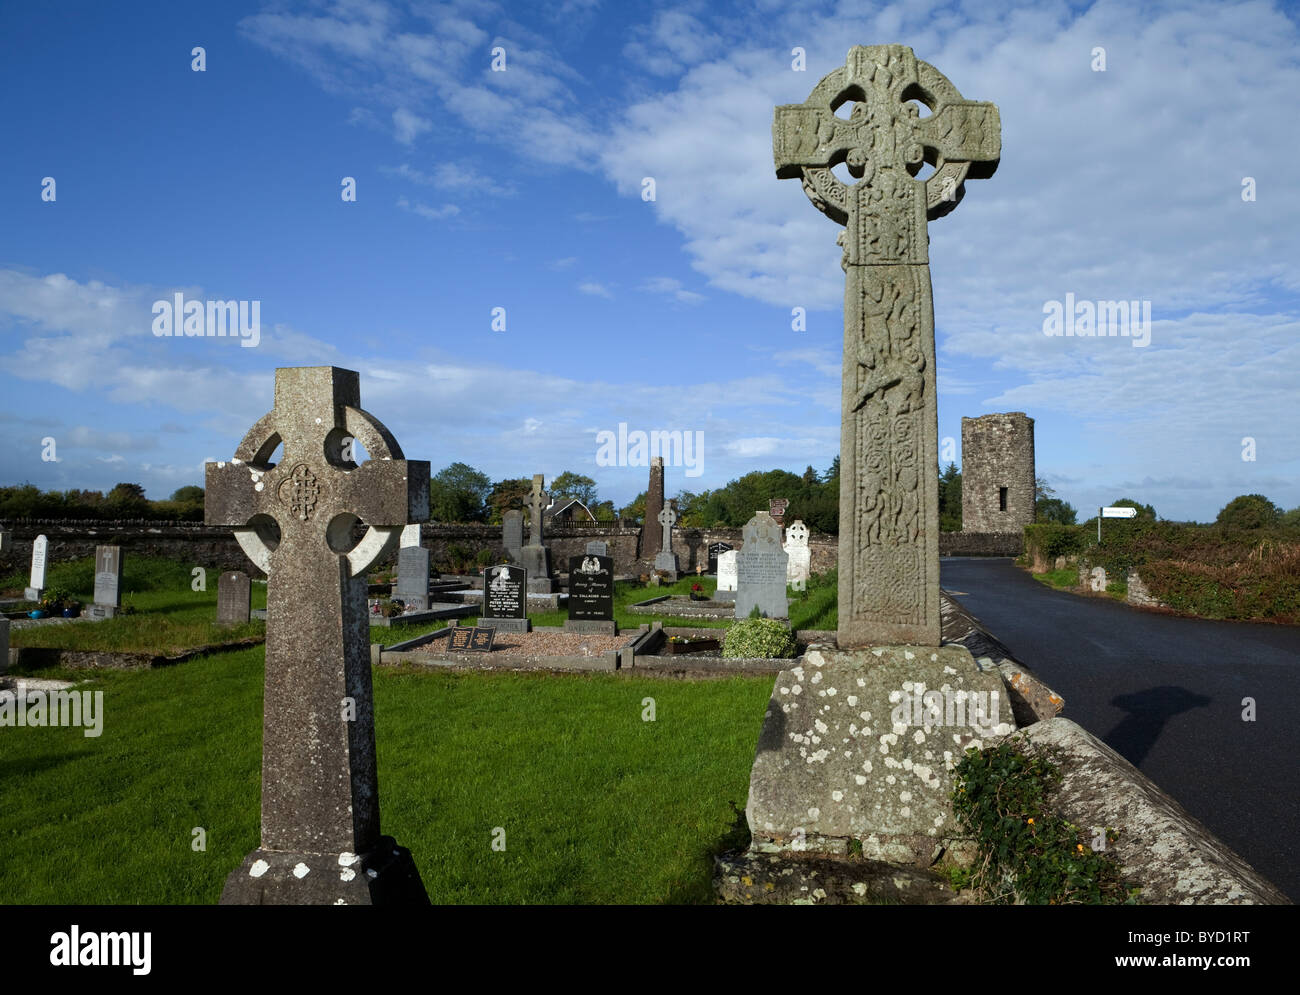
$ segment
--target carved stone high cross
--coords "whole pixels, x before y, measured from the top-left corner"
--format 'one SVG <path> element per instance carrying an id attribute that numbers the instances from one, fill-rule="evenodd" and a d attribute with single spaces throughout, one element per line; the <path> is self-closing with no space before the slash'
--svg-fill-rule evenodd
<path id="1" fill-rule="evenodd" d="M 331 367 L 277 369 L 274 408 L 251 427 L 230 461 L 206 464 L 206 524 L 233 526 L 242 549 L 269 575 L 262 781 L 262 851 L 310 854 L 366 854 L 380 840 L 365 571 L 397 546 L 404 525 L 428 518 L 429 462 L 404 460 L 401 448 L 382 423 L 360 408 L 358 373 Z M 359 467 L 344 456 L 344 441 L 358 439 L 371 458 Z M 370 528 L 354 547 L 352 530 L 359 520 Z M 284 448 L 281 463 L 268 462 L 281 442 Z"/>
<path id="2" fill-rule="evenodd" d="M 675 509 L 670 503 L 661 511 L 657 517 L 662 527 L 662 550 L 666 552 L 671 551 L 672 547 L 671 536 L 672 528 L 678 517 Z"/>
<path id="3" fill-rule="evenodd" d="M 1000 158 L 1000 116 L 995 104 L 966 101 L 944 76 L 901 44 L 851 48 L 845 64 L 824 77 L 803 104 L 776 107 L 773 128 L 774 159 L 778 178 L 798 178 L 814 206 L 846 229 L 839 236 L 846 273 L 842 397 L 838 644 L 843 648 L 893 644 L 939 645 L 937 443 L 934 329 L 926 221 L 946 214 L 963 198 L 965 179 L 991 176 Z M 831 170 L 842 162 L 857 182 L 846 186 Z M 924 182 L 913 178 L 927 161 L 935 170 Z M 847 121 L 834 111 L 854 101 Z M 932 112 L 921 118 L 918 104 Z"/>
<path id="4" fill-rule="evenodd" d="M 550 494 L 543 489 L 544 474 L 534 474 L 532 484 L 532 490 L 528 503 L 530 514 L 530 546 L 543 546 L 543 517 L 545 510 L 550 504 Z"/>

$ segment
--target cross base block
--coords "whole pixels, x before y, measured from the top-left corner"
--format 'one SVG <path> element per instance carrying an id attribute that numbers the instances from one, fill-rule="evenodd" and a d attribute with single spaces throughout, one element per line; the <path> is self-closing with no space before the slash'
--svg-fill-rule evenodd
<path id="1" fill-rule="evenodd" d="M 364 855 L 256 850 L 249 854 L 238 869 L 227 878 L 220 901 L 222 905 L 429 905 L 430 901 L 409 850 L 398 846 L 391 837 L 383 836 L 376 847 Z"/>

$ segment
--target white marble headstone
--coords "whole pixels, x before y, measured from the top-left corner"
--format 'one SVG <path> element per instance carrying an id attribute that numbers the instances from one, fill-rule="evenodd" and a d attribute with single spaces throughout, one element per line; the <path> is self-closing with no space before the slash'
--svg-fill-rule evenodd
<path id="1" fill-rule="evenodd" d="M 48 538 L 43 534 L 37 536 L 33 543 L 30 579 L 30 586 L 25 594 L 28 600 L 38 600 L 46 585 L 46 575 Z"/>
<path id="2" fill-rule="evenodd" d="M 801 520 L 797 520 L 786 529 L 783 547 L 788 556 L 787 567 L 787 582 L 794 590 L 804 590 L 810 575 L 811 554 L 808 545 L 809 530 Z"/>
<path id="3" fill-rule="evenodd" d="M 421 541 L 421 527 L 419 523 L 409 524 L 403 527 L 400 540 L 400 548 L 420 547 Z"/>
<path id="4" fill-rule="evenodd" d="M 724 591 L 735 591 L 737 586 L 737 550 L 730 550 L 722 553 L 717 557 L 717 590 Z"/>

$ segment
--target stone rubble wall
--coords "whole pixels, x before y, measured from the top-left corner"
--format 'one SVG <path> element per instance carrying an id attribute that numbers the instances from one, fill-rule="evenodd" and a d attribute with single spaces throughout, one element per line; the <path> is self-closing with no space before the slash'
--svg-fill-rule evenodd
<path id="1" fill-rule="evenodd" d="M 1022 412 L 991 414 L 976 418 L 962 418 L 962 513 L 963 531 L 981 533 L 1016 532 L 1035 521 L 1035 476 L 1034 421 Z M 1007 509 L 1000 510 L 998 490 L 1007 487 Z"/>

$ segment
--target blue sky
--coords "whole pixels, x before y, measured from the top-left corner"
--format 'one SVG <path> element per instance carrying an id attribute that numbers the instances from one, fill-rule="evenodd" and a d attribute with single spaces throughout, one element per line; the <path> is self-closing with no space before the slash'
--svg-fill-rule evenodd
<path id="1" fill-rule="evenodd" d="M 751 469 L 825 467 L 838 451 L 842 286 L 836 226 L 812 209 L 796 183 L 774 178 L 770 132 L 773 106 L 801 101 L 853 44 L 907 43 L 969 98 L 1000 105 L 1003 161 L 993 178 L 970 182 L 960 208 L 929 226 L 938 346 L 939 435 L 960 445 L 960 417 L 1020 409 L 1036 419 L 1038 472 L 1082 512 L 1125 495 L 1152 503 L 1163 517 L 1206 520 L 1236 494 L 1261 491 L 1286 508 L 1300 506 L 1300 202 L 1292 174 L 1300 149 L 1290 97 L 1300 91 L 1300 14 L 1269 2 L 1151 4 L 620 4 L 567 0 L 535 3 L 6 4 L 0 16 L 0 425 L 0 481 L 63 489 L 140 482 L 154 499 L 202 479 L 203 460 L 225 458 L 270 403 L 276 366 L 333 364 L 361 371 L 363 405 L 390 426 L 410 458 L 471 464 L 495 479 L 580 471 L 620 506 L 645 487 L 645 468 L 596 466 L 598 432 L 654 429 L 704 433 L 702 474 L 668 467 L 668 493 L 714 487 Z M 181 292 L 187 299 L 260 301 L 261 341 L 153 336 L 153 304 Z M 1151 340 L 1044 336 L 1045 302 L 1075 299 L 1151 301 Z M 793 307 L 807 308 L 807 330 L 791 330 Z M 341 200 L 343 177 L 356 178 L 357 201 Z M 56 440 L 58 462 L 42 460 L 42 439 Z M 794 47 L 806 49 L 806 72 L 791 69 Z M 192 71 L 193 47 L 205 48 L 206 71 Z M 42 178 L 54 177 L 56 200 L 42 200 Z M 490 70 L 495 47 L 505 49 L 505 72 Z M 506 308 L 506 330 L 492 330 L 495 307 Z M 645 176 L 656 181 L 655 200 L 641 198 Z"/>

